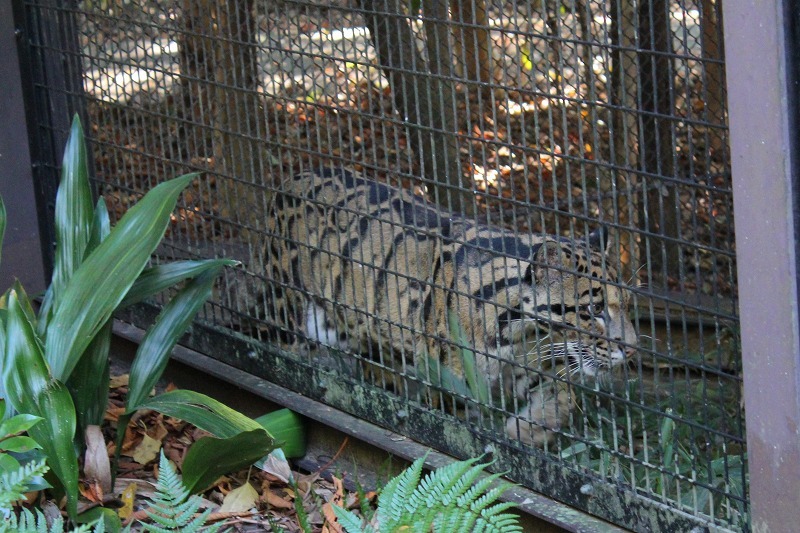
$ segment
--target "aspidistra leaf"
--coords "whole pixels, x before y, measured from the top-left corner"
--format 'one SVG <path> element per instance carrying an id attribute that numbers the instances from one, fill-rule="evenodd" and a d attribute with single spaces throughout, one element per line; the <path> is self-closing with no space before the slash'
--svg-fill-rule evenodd
<path id="1" fill-rule="evenodd" d="M 227 438 L 235 435 L 243 431 L 251 431 L 257 429 L 264 429 L 260 424 L 214 399 L 197 392 L 179 389 L 147 399 L 132 409 L 151 409 L 166 415 L 181 419 L 194 425 L 218 437 Z"/>
<path id="2" fill-rule="evenodd" d="M 95 206 L 89 239 L 85 252 L 85 256 L 87 256 L 102 243 L 111 232 L 110 220 L 106 204 L 104 199 L 100 198 Z"/>
<path id="3" fill-rule="evenodd" d="M 50 376 L 34 329 L 20 305 L 15 290 L 10 290 L 8 297 L 6 328 L 6 349 L 2 356 L 2 377 L 8 400 L 18 411 L 41 417 L 40 421 L 27 431 L 41 445 L 50 467 L 64 487 L 68 498 L 67 504 L 70 515 L 74 517 L 77 511 L 78 477 L 78 468 L 73 441 L 76 427 L 75 408 L 69 393 L 61 383 Z"/>
<path id="4" fill-rule="evenodd" d="M 7 393 L 7 400 L 19 411 L 40 416 L 37 412 L 22 408 L 28 402 L 34 402 L 48 386 L 50 378 L 46 364 L 44 360 L 39 340 L 19 300 L 18 293 L 13 289 L 8 292 L 7 301 L 7 311 L 5 337 L 6 341 L 6 348 L 2 355 L 2 374 L 4 386 Z"/>
<path id="5" fill-rule="evenodd" d="M 76 409 L 78 428 L 77 434 L 82 436 L 89 425 L 101 425 L 104 416 L 109 394 L 108 382 L 110 372 L 109 353 L 112 331 L 113 319 L 109 319 L 93 339 L 80 359 L 66 384 L 72 395 Z M 95 206 L 89 241 L 85 252 L 87 256 L 93 251 L 107 238 L 111 231 L 109 215 L 104 199 L 100 198 Z"/>
<path id="6" fill-rule="evenodd" d="M 211 295 L 212 285 L 222 267 L 219 265 L 207 270 L 198 277 L 188 282 L 161 311 L 154 324 L 148 331 L 138 349 L 129 373 L 129 390 L 126 403 L 128 413 L 145 400 L 165 369 L 174 346 L 183 335 L 198 311 Z"/>
<path id="7" fill-rule="evenodd" d="M 85 349 L 110 317 L 143 269 L 165 232 L 178 196 L 196 175 L 190 174 L 162 183 L 149 192 L 125 214 L 109 235 L 85 260 L 73 275 L 61 299 L 64 304 L 55 306 L 52 320 L 48 328 L 45 353 L 53 374 L 57 379 L 67 380 Z"/>
<path id="8" fill-rule="evenodd" d="M 88 176 L 87 155 L 82 126 L 76 113 L 73 119 L 69 137 L 63 156 L 61 178 L 56 197 L 54 222 L 56 243 L 52 280 L 48 290 L 52 295 L 47 300 L 50 306 L 57 306 L 68 282 L 83 260 L 87 243 L 90 237 L 93 214 L 93 202 Z"/>
<path id="9" fill-rule="evenodd" d="M 194 260 L 178 261 L 146 268 L 136 280 L 118 307 L 123 308 L 143 301 L 150 297 L 187 279 L 196 277 L 209 270 L 221 266 L 235 266 L 239 262 L 229 259 L 212 259 L 208 260 Z"/>
<path id="10" fill-rule="evenodd" d="M 85 351 L 75 368 L 67 383 L 75 403 L 78 426 L 78 435 L 83 435 L 88 425 L 101 425 L 108 402 L 110 369 L 109 354 L 112 333 L 113 319 L 109 319 L 94 338 Z"/>
<path id="11" fill-rule="evenodd" d="M 272 450 L 272 440 L 264 428 L 242 432 L 227 438 L 217 438 L 207 437 L 197 440 L 189 449 L 182 465 L 183 483 L 191 493 L 195 493 L 205 489 L 221 476 L 253 464 Z"/>

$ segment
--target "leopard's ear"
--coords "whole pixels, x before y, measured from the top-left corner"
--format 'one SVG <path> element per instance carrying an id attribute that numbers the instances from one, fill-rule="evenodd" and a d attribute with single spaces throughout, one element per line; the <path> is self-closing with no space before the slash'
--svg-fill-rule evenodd
<path id="1" fill-rule="evenodd" d="M 588 234 L 588 244 L 591 249 L 605 254 L 608 253 L 610 246 L 609 234 L 608 230 L 605 226 L 601 226 Z"/>
<path id="2" fill-rule="evenodd" d="M 549 277 L 554 276 L 549 281 L 554 281 L 560 278 L 563 273 L 574 269 L 572 254 L 569 249 L 565 248 L 555 241 L 545 241 L 534 254 L 533 261 L 533 268 L 535 280 L 537 284 Z"/>
<path id="3" fill-rule="evenodd" d="M 616 230 L 609 231 L 606 226 L 600 226 L 589 234 L 587 238 L 590 249 L 601 253 L 605 256 L 605 260 L 612 265 L 619 268 L 620 254 L 621 250 L 620 245 L 620 233 Z"/>

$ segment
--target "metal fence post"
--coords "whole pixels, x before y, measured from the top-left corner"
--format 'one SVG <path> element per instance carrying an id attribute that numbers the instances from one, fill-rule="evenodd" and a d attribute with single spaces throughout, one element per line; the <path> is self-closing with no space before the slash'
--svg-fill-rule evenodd
<path id="1" fill-rule="evenodd" d="M 0 180 L 0 194 L 4 201 L 8 218 L 0 271 L 0 287 L 4 290 L 18 278 L 30 293 L 36 293 L 44 288 L 44 270 L 35 197 L 34 185 L 28 141 L 25 107 L 23 103 L 23 91 L 19 60 L 16 52 L 19 39 L 25 35 L 17 31 L 11 2 L 1 2 L 0 7 L 0 49 L 6 51 L 0 55 L 0 75 L 4 81 L 0 86 L 0 122 L 3 126 L 0 130 L 0 166 L 3 174 Z"/>
<path id="2" fill-rule="evenodd" d="M 755 3 L 743 0 L 731 0 L 724 3 L 724 17 L 733 177 L 746 415 L 753 531 L 784 531 L 796 524 L 800 502 L 800 336 L 798 325 L 797 204 L 798 196 L 798 131 L 796 74 L 798 45 L 796 31 L 798 2 L 789 0 Z"/>

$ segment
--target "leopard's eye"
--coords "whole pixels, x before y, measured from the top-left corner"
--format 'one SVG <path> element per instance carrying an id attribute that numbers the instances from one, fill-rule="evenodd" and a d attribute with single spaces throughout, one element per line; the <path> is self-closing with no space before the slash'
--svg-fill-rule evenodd
<path id="1" fill-rule="evenodd" d="M 605 306 L 603 300 L 598 302 L 594 302 L 587 304 L 583 306 L 585 312 L 597 318 L 602 317 L 605 311 Z"/>

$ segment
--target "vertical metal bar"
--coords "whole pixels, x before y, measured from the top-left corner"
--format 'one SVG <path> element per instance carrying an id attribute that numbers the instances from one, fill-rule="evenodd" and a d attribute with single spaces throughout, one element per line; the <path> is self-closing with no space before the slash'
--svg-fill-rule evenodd
<path id="1" fill-rule="evenodd" d="M 22 31 L 17 31 L 12 2 L 1 2 L 0 7 L 0 50 L 6 51 L 0 55 L 0 76 L 4 81 L 0 86 L 0 136 L 0 157 L 4 175 L 0 182 L 0 192 L 7 210 L 8 220 L 0 269 L 0 286 L 3 290 L 12 284 L 15 278 L 19 279 L 31 294 L 43 290 L 45 278 L 36 207 L 36 199 L 28 140 L 20 57 L 16 52 L 19 42 L 26 34 Z"/>
<path id="2" fill-rule="evenodd" d="M 744 380 L 753 531 L 782 531 L 797 521 L 800 495 L 800 334 L 798 327 L 797 202 L 798 187 L 797 129 L 800 125 L 796 113 L 797 92 L 790 59 L 798 44 L 789 19 L 798 7 L 795 0 L 775 0 L 756 4 L 746 0 L 726 0 L 723 5 L 735 211 Z"/>

